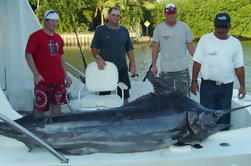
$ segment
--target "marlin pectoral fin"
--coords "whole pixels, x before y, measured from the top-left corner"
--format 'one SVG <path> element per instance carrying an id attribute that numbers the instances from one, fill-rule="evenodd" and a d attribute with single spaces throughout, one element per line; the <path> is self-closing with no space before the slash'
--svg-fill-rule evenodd
<path id="1" fill-rule="evenodd" d="M 229 124 L 217 124 L 217 126 L 208 132 L 210 132 L 210 134 L 213 134 L 219 131 L 221 131 L 227 128 L 229 128 L 233 125 Z"/>
<path id="2" fill-rule="evenodd" d="M 28 149 L 28 152 L 30 152 L 34 150 L 34 149 L 38 147 L 38 146 L 35 145 L 30 143 L 31 142 L 25 141 L 23 141 L 23 142 Z"/>
<path id="3" fill-rule="evenodd" d="M 216 127 L 215 127 L 210 130 L 203 131 L 197 134 L 196 137 L 198 141 L 202 141 L 211 135 L 218 132 L 230 127 L 232 126 L 229 124 L 217 124 Z"/>

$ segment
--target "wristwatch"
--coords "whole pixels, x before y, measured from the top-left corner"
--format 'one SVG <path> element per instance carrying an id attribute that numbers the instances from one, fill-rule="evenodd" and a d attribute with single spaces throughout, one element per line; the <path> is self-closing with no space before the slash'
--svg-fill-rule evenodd
<path id="1" fill-rule="evenodd" d="M 96 56 L 95 54 L 95 57 L 96 59 L 100 57 L 98 53 Z"/>
<path id="2" fill-rule="evenodd" d="M 197 83 L 197 80 L 192 80 L 192 83 Z"/>

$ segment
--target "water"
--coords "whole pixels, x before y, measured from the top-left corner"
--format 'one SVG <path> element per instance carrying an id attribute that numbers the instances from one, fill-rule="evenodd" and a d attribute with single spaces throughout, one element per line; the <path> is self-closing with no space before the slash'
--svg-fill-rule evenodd
<path id="1" fill-rule="evenodd" d="M 151 61 L 151 50 L 149 46 L 150 45 L 137 45 L 133 46 L 135 47 L 134 51 L 137 67 L 137 72 L 140 76 L 137 78 L 131 78 L 131 80 L 135 80 L 138 81 L 143 79 L 145 75 L 149 68 Z M 251 77 L 249 77 L 251 74 L 251 41 L 243 41 L 242 43 L 245 61 L 245 69 L 246 85 L 246 89 L 249 94 L 251 94 Z M 73 48 L 65 48 L 65 60 L 72 64 L 74 66 L 78 68 L 79 70 L 84 71 L 84 66 L 79 49 L 80 48 L 75 47 Z M 91 54 L 91 49 L 87 47 L 84 47 L 83 50 L 85 58 L 87 62 L 87 64 L 93 61 L 94 61 L 94 59 Z M 239 85 L 237 80 L 235 80 L 235 86 L 237 89 Z M 191 57 L 189 57 L 190 67 L 191 70 L 192 61 Z"/>

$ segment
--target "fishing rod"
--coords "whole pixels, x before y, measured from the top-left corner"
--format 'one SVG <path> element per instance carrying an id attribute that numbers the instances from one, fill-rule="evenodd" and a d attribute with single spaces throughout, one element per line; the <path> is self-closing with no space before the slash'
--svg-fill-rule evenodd
<path id="1" fill-rule="evenodd" d="M 241 36 L 241 35 L 245 30 L 251 21 L 251 17 L 247 22 L 243 29 L 239 35 L 240 38 Z"/>
<path id="2" fill-rule="evenodd" d="M 78 35 L 76 30 L 76 26 L 75 28 L 73 21 L 73 17 L 70 9 L 70 4 L 69 0 L 66 0 L 66 4 L 68 9 L 69 17 L 70 15 L 70 22 L 73 27 L 73 30 L 76 36 L 77 41 L 79 49 L 80 49 L 81 57 L 84 64 L 85 70 L 87 66 L 87 64 L 83 54 L 82 48 L 79 41 Z"/>

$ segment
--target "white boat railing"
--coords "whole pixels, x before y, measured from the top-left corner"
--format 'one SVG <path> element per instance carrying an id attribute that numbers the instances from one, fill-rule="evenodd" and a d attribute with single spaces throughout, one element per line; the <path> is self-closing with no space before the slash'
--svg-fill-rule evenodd
<path id="1" fill-rule="evenodd" d="M 63 163 L 68 163 L 69 161 L 69 159 L 66 159 L 63 155 L 59 153 L 54 149 L 38 137 L 20 125 L 14 121 L 10 119 L 4 115 L 0 113 L 0 119 L 4 121 L 5 123 L 9 125 L 16 130 L 27 136 L 34 141 L 39 144 L 39 145 L 47 150 L 57 158 Z"/>
<path id="2" fill-rule="evenodd" d="M 64 62 L 66 63 L 64 64 L 73 70 L 77 73 L 82 77 L 84 78 L 85 76 L 85 74 L 83 73 L 75 67 L 69 63 L 68 62 Z"/>

